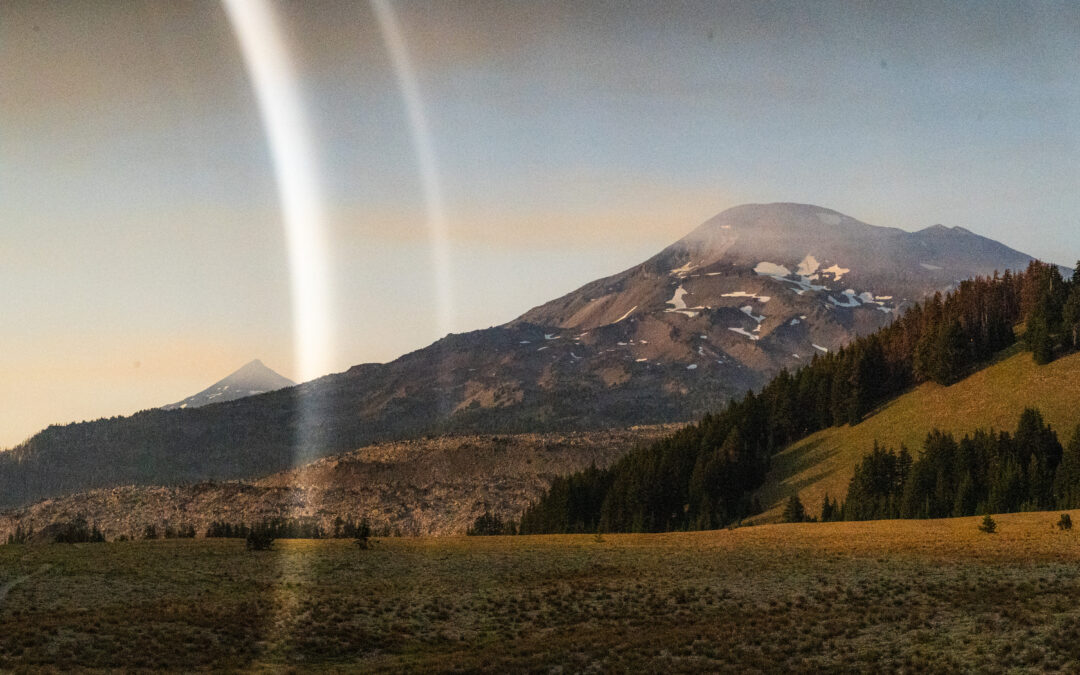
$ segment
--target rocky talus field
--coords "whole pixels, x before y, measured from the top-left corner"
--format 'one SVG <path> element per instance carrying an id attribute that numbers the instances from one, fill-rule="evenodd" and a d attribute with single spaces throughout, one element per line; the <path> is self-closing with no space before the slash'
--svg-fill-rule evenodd
<path id="1" fill-rule="evenodd" d="M 516 517 L 550 485 L 552 478 L 592 466 L 605 467 L 640 444 L 649 442 L 678 427 L 656 426 L 618 430 L 557 434 L 479 435 L 445 437 L 376 444 L 252 481 L 206 482 L 186 486 L 158 487 L 129 486 L 97 490 L 42 501 L 30 506 L 0 513 L 0 542 L 19 525 L 39 533 L 51 524 L 66 522 L 80 515 L 99 527 L 109 540 L 122 535 L 140 537 L 146 526 L 183 528 L 192 525 L 200 536 L 213 521 L 250 524 L 276 517 L 313 520 L 330 532 L 335 518 L 368 519 L 374 528 L 404 535 L 462 534 L 486 509 L 504 519 Z"/>

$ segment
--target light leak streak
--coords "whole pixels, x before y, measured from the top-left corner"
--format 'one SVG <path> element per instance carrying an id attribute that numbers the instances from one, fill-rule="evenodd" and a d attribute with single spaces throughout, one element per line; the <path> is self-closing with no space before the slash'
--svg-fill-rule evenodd
<path id="1" fill-rule="evenodd" d="M 295 374 L 298 381 L 307 381 L 330 371 L 331 333 L 327 246 L 325 230 L 325 218 L 310 134 L 306 121 L 298 82 L 278 20 L 267 0 L 223 0 L 230 24 L 239 42 L 247 70 L 255 91 L 262 120 L 268 137 L 285 228 L 289 263 L 293 320 Z"/>
<path id="2" fill-rule="evenodd" d="M 437 306 L 437 326 L 440 336 L 450 333 L 454 311 L 450 272 L 450 256 L 445 209 L 434 147 L 415 71 L 395 13 L 389 0 L 370 0 L 374 11 L 401 90 L 409 120 L 411 133 L 420 171 L 421 184 L 424 195 L 433 268 Z"/>

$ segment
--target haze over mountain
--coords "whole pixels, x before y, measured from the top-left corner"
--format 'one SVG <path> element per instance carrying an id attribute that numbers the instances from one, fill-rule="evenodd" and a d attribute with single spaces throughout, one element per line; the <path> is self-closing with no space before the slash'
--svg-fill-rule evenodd
<path id="1" fill-rule="evenodd" d="M 178 402 L 162 406 L 166 410 L 174 409 L 195 408 L 214 403 L 219 403 L 296 385 L 295 383 L 267 367 L 260 360 L 255 359 L 221 380 L 202 391 Z"/>
<path id="2" fill-rule="evenodd" d="M 129 417 L 49 428 L 0 457 L 0 506 L 97 487 L 251 477 L 290 468 L 301 462 L 383 440 L 449 432 L 507 432 L 590 429 L 691 420 L 764 383 L 783 368 L 792 369 L 881 326 L 928 293 L 947 290 L 967 277 L 1026 267 L 1031 257 L 961 228 L 931 227 L 915 233 L 870 225 L 823 207 L 794 204 L 745 205 L 723 212 L 645 262 L 528 311 L 506 325 L 450 336 L 386 364 L 365 364 L 291 388 L 195 409 L 145 411 Z"/>

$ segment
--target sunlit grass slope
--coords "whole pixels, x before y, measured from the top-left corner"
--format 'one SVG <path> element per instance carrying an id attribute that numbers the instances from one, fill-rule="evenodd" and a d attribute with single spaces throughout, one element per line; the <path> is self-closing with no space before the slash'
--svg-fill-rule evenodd
<path id="1" fill-rule="evenodd" d="M 887 447 L 898 448 L 903 442 L 914 455 L 920 452 L 926 436 L 934 427 L 961 435 L 982 428 L 1013 431 L 1024 407 L 1037 407 L 1059 435 L 1063 444 L 1068 441 L 1080 419 L 1080 354 L 1069 355 L 1045 366 L 1035 366 L 1030 353 L 1018 352 L 949 387 L 928 383 L 888 403 L 857 425 L 826 429 L 791 445 L 774 458 L 772 470 L 758 496 L 767 512 L 753 520 L 763 522 L 779 520 L 783 500 L 797 491 L 809 514 L 818 515 L 826 491 L 831 497 L 844 497 L 856 463 L 871 450 L 875 439 Z"/>

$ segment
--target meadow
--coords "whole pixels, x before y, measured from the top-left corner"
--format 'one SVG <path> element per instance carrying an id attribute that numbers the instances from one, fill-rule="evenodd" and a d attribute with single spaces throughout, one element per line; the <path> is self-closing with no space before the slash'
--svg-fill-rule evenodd
<path id="1" fill-rule="evenodd" d="M 1058 531 L 1056 512 L 1000 515 L 997 534 L 979 533 L 976 518 L 756 526 L 723 531 L 645 535 L 407 538 L 381 539 L 365 552 L 346 540 L 277 541 L 272 552 L 248 552 L 240 540 L 165 540 L 72 545 L 0 545 L 0 670 L 48 668 L 325 669 L 356 668 L 372 672 L 429 671 L 530 671 L 809 672 L 867 670 L 1015 672 L 1080 668 L 1080 531 Z"/>

